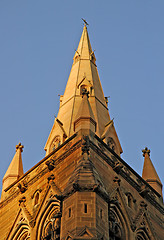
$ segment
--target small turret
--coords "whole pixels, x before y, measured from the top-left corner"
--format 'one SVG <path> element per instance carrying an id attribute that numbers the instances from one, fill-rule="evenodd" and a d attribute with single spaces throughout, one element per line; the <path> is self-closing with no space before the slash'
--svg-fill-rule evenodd
<path id="1" fill-rule="evenodd" d="M 19 143 L 20 144 L 16 145 L 16 152 L 6 172 L 3 178 L 2 194 L 1 199 L 2 200 L 4 199 L 5 189 L 11 185 L 11 184 L 17 180 L 24 174 L 23 169 L 22 158 L 21 154 L 24 146 Z"/>
<path id="2" fill-rule="evenodd" d="M 143 151 L 142 149 L 144 159 L 144 163 L 142 175 L 142 178 L 152 187 L 162 196 L 162 184 L 156 171 L 150 158 L 150 150 L 146 147 Z"/>

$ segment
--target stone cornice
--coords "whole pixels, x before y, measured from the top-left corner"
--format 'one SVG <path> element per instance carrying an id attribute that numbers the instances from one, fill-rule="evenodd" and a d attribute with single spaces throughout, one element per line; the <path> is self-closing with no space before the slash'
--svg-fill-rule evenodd
<path id="1" fill-rule="evenodd" d="M 157 192 L 138 174 L 122 159 L 111 149 L 96 135 L 95 134 L 95 139 L 104 146 L 109 153 L 110 151 L 111 157 L 111 158 L 100 149 L 95 143 L 90 140 L 90 146 L 93 150 L 97 152 L 97 154 L 101 156 L 113 169 L 115 171 L 119 174 L 132 186 L 137 190 L 142 197 L 146 199 L 157 209 L 163 214 L 164 214 L 164 208 L 162 205 L 162 201 L 160 194 Z M 157 202 L 161 200 L 161 204 L 158 203 L 160 202 Z M 158 201 L 156 199 L 156 198 L 160 199 Z M 120 167 L 115 167 L 118 165 Z M 144 190 L 145 188 L 145 192 Z"/>
<path id="2" fill-rule="evenodd" d="M 9 187 L 5 189 L 5 193 L 7 191 L 13 186 L 17 183 L 19 182 L 26 176 L 36 168 L 42 163 L 51 157 L 56 152 L 64 146 L 74 138 L 75 138 L 77 134 L 76 133 L 73 135 L 63 143 L 56 149 L 49 154 L 45 157 L 39 162 L 29 170 L 20 178 L 16 181 L 12 183 Z"/>
<path id="3" fill-rule="evenodd" d="M 111 149 L 95 134 L 95 139 L 104 147 L 105 151 L 102 150 L 94 140 L 94 142 L 88 138 L 89 142 L 88 147 L 97 153 L 106 163 L 110 165 L 115 172 L 121 176 L 132 186 L 137 190 L 142 197 L 146 199 L 157 209 L 164 215 L 164 207 L 158 202 L 161 201 L 160 196 L 156 191 L 131 168 L 126 162 L 122 159 Z M 27 184 L 25 191 L 29 189 L 27 188 L 32 185 L 41 177 L 51 170 L 46 166 L 47 161 L 51 162 L 54 168 L 75 151 L 80 147 L 85 148 L 82 144 L 82 139 L 78 138 L 76 142 L 72 145 L 70 145 L 72 139 L 73 139 L 78 135 L 74 133 L 74 135 L 61 145 L 54 151 L 43 159 L 31 169 L 22 177 L 8 188 L 6 191 L 11 191 L 10 195 L 4 201 L 0 203 L 0 208 L 4 206 L 14 198 L 20 194 L 21 189 L 18 188 L 18 184 L 22 184 L 23 187 L 25 182 L 26 186 Z M 32 178 L 28 179 L 29 173 L 35 169 L 39 172 Z M 61 155 L 56 158 L 56 152 L 65 146 L 65 151 Z M 43 162 L 46 165 L 42 165 Z M 156 198 L 159 198 L 157 202 Z M 106 154 L 108 151 L 108 155 Z M 13 189 L 12 191 L 12 187 L 14 187 Z"/>
<path id="4" fill-rule="evenodd" d="M 42 163 L 46 163 L 46 161 L 48 160 L 53 161 L 51 160 L 55 159 L 55 165 L 57 165 L 68 156 L 74 152 L 77 148 L 80 148 L 81 144 L 81 140 L 75 142 L 75 144 L 70 147 L 62 154 L 57 158 L 55 158 L 55 153 L 58 151 L 67 144 L 70 144 L 68 143 L 78 135 L 76 134 L 75 134 L 72 136 L 66 141 L 62 144 L 50 154 L 48 155 L 44 158 L 37 164 L 23 175 L 20 179 L 14 182 L 9 188 L 5 189 L 6 193 L 7 191 L 11 191 L 9 195 L 4 201 L 0 202 L 0 208 L 4 207 L 5 205 L 11 201 L 20 194 L 22 188 L 20 187 L 23 186 L 26 184 L 26 188 L 25 191 L 22 191 L 22 193 L 25 192 L 28 188 L 28 187 L 32 185 L 39 179 L 47 173 L 49 172 L 49 170 L 46 166 L 46 164 L 43 167 Z M 33 178 L 29 179 L 29 174 L 36 169 L 37 173 Z"/>

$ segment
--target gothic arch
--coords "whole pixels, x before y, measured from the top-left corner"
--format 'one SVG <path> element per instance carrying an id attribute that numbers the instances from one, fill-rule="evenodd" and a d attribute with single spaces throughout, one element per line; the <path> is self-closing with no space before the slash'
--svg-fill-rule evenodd
<path id="1" fill-rule="evenodd" d="M 60 146 L 61 144 L 61 139 L 60 135 L 56 135 L 58 136 L 55 136 L 51 142 L 50 148 L 50 152 L 54 150 Z"/>
<path id="2" fill-rule="evenodd" d="M 109 209 L 109 234 L 110 238 L 108 239 L 113 240 L 113 239 L 118 240 L 124 240 L 129 239 L 129 231 L 130 227 L 127 220 L 125 215 L 122 210 L 118 204 L 115 204 L 111 203 Z"/>
<path id="3" fill-rule="evenodd" d="M 13 234 L 12 235 L 10 239 L 11 240 L 30 240 L 30 235 L 29 228 L 28 224 L 24 223 L 20 223 L 17 227 Z"/>
<path id="4" fill-rule="evenodd" d="M 146 230 L 147 229 L 141 228 L 137 230 L 136 239 L 137 240 L 151 240 L 151 239 L 148 234 Z"/>
<path id="5" fill-rule="evenodd" d="M 155 236 L 154 230 L 150 222 L 146 213 L 144 213 L 140 219 L 138 221 L 136 232 L 136 240 L 154 240 L 156 239 Z"/>
<path id="6" fill-rule="evenodd" d="M 49 199 L 48 199 L 47 203 L 44 209 L 41 214 L 39 219 L 37 228 L 36 232 L 37 240 L 43 239 L 47 240 L 52 238 L 48 238 L 52 236 L 53 236 L 53 239 L 59 239 L 60 233 L 60 221 L 61 217 L 60 206 L 60 201 L 58 200 L 54 197 L 53 197 Z"/>
<path id="7" fill-rule="evenodd" d="M 21 208 L 20 208 L 17 214 L 13 224 L 12 223 L 11 228 L 6 238 L 6 240 L 30 240 L 30 228 L 29 223 L 24 213 Z"/>
<path id="8" fill-rule="evenodd" d="M 125 194 L 126 196 L 127 206 L 134 210 L 136 209 L 136 201 L 131 193 L 132 192 L 126 192 Z"/>

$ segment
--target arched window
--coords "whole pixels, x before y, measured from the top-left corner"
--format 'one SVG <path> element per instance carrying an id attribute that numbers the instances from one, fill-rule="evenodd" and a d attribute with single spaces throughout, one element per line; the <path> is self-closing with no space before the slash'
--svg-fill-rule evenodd
<path id="1" fill-rule="evenodd" d="M 43 228 L 42 238 L 45 240 L 59 240 L 60 238 L 60 217 L 56 214 L 55 213 L 53 217 L 53 214 L 45 224 Z"/>
<path id="2" fill-rule="evenodd" d="M 140 236 L 137 236 L 136 240 L 144 240 L 144 238 Z"/>
<path id="3" fill-rule="evenodd" d="M 55 150 L 56 148 L 60 146 L 61 142 L 61 140 L 60 136 L 56 136 L 51 143 L 50 150 L 51 151 Z"/>
<path id="4" fill-rule="evenodd" d="M 9 237 L 9 240 L 30 240 L 30 234 L 29 227 L 25 222 L 24 224 L 23 219 L 18 225 L 16 229 L 12 235 L 13 236 Z"/>
<path id="5" fill-rule="evenodd" d="M 80 88 L 80 93 L 82 96 L 83 92 L 88 91 L 87 86 L 85 85 L 81 85 Z"/>
<path id="6" fill-rule="evenodd" d="M 127 196 L 128 200 L 128 205 L 131 209 L 133 205 L 132 206 L 133 203 L 132 202 L 133 200 L 130 194 Z"/>
<path id="7" fill-rule="evenodd" d="M 24 232 L 19 236 L 21 237 L 17 239 L 20 240 L 18 239 L 22 240 L 30 240 L 30 237 L 29 232 L 26 231 Z"/>
<path id="8" fill-rule="evenodd" d="M 37 192 L 35 196 L 34 206 L 36 206 L 38 204 L 39 200 L 39 193 Z"/>
<path id="9" fill-rule="evenodd" d="M 132 210 L 134 207 L 134 203 L 135 201 L 131 193 L 129 192 L 128 192 L 125 194 L 127 199 L 127 203 L 128 207 L 130 207 Z"/>
<path id="10" fill-rule="evenodd" d="M 53 232 L 52 225 L 53 224 L 49 223 L 46 228 L 45 230 L 44 239 L 47 240 L 51 240 L 53 236 Z"/>
<path id="11" fill-rule="evenodd" d="M 123 240 L 121 225 L 119 220 L 115 213 L 112 211 L 110 211 L 109 218 L 109 236 L 110 238 L 108 239 L 113 240 Z"/>
<path id="12" fill-rule="evenodd" d="M 100 209 L 100 217 L 102 220 L 103 216 L 103 211 L 104 210 Z"/>
<path id="13" fill-rule="evenodd" d="M 50 196 L 49 200 L 46 205 L 44 210 L 41 215 L 39 220 L 38 223 L 36 231 L 37 240 L 59 240 L 60 238 L 60 224 L 61 220 L 60 205 L 60 201 L 55 198 L 54 196 Z"/>
<path id="14" fill-rule="evenodd" d="M 123 212 L 119 203 L 118 197 L 116 193 L 116 196 L 113 196 L 109 205 L 109 216 L 108 214 L 109 222 L 109 240 L 128 240 L 130 237 L 130 224 L 129 224 L 127 216 L 123 214 Z"/>
<path id="15" fill-rule="evenodd" d="M 151 240 L 151 239 L 148 234 L 145 227 L 143 227 L 139 229 L 138 228 L 136 236 L 136 240 Z"/>

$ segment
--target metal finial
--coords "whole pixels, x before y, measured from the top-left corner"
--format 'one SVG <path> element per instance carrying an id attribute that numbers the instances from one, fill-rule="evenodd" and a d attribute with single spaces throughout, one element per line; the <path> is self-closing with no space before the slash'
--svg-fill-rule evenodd
<path id="1" fill-rule="evenodd" d="M 86 20 L 82 18 L 82 19 L 84 23 L 86 25 L 84 26 L 89 25 Z"/>

